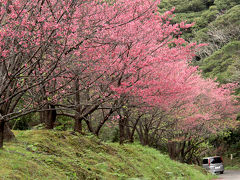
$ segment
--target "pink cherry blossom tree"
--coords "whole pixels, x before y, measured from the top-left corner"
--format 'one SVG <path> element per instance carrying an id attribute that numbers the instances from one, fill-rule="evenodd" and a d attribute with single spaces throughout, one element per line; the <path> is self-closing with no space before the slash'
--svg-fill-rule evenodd
<path id="1" fill-rule="evenodd" d="M 98 4 L 94 1 L 74 1 L 23 0 L 2 0 L 0 3 L 1 34 L 0 38 L 1 40 L 0 51 L 1 55 L 0 66 L 1 71 L 0 86 L 0 111 L 1 115 L 0 144 L 1 148 L 3 137 L 7 138 L 7 134 L 10 139 L 13 135 L 9 130 L 6 122 L 10 119 L 34 111 L 43 109 L 48 103 L 44 96 L 40 105 L 35 102 L 40 92 L 48 96 L 46 89 L 47 84 L 55 78 L 62 76 L 65 70 L 60 68 L 68 65 L 68 62 L 72 60 L 74 50 L 79 48 L 81 44 L 95 33 L 94 26 L 90 26 L 86 20 L 92 15 L 88 10 Z M 17 107 L 20 100 L 24 99 L 25 103 L 24 107 Z M 31 90 L 36 89 L 35 93 Z"/>

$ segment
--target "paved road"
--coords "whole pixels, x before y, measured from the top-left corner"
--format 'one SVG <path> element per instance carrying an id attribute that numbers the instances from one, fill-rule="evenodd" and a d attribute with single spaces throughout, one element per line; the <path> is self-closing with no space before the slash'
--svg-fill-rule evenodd
<path id="1" fill-rule="evenodd" d="M 218 180 L 240 180 L 240 170 L 226 170 L 225 169 L 224 174 L 221 174 L 217 177 L 219 177 Z"/>

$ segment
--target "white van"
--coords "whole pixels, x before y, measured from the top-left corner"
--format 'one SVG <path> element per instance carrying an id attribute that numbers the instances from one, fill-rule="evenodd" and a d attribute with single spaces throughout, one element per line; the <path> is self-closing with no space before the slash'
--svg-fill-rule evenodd
<path id="1" fill-rule="evenodd" d="M 219 156 L 215 156 L 213 157 L 207 157 L 203 158 L 202 165 L 202 167 L 209 171 L 213 173 L 218 173 L 223 174 L 224 172 L 224 167 L 222 158 Z"/>

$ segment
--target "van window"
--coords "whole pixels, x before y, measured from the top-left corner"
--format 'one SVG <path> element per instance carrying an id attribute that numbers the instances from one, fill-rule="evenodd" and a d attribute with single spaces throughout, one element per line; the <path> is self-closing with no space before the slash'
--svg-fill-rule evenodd
<path id="1" fill-rule="evenodd" d="M 203 159 L 203 164 L 208 164 L 208 159 Z"/>
<path id="2" fill-rule="evenodd" d="M 215 157 L 211 159 L 211 164 L 213 164 L 222 163 L 222 159 L 219 157 Z"/>

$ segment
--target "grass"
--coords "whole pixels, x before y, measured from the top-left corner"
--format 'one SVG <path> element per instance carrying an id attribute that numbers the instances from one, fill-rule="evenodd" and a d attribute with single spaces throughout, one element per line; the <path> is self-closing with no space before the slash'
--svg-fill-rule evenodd
<path id="1" fill-rule="evenodd" d="M 40 130 L 30 131 L 15 131 L 17 141 L 5 143 L 3 150 L 0 150 L 0 160 L 1 164 L 0 173 L 0 179 L 16 179 L 23 180 L 27 179 L 44 180 L 86 179 L 101 179 L 112 180 L 116 179 L 141 180 L 159 179 L 186 180 L 201 180 L 212 179 L 213 176 L 204 172 L 201 168 L 179 163 L 171 160 L 167 155 L 160 154 L 158 150 L 136 144 L 127 144 L 122 146 L 116 143 L 104 143 L 99 139 L 92 135 L 88 136 L 74 135 L 70 132 Z"/>
<path id="2" fill-rule="evenodd" d="M 231 160 L 229 156 L 224 156 L 223 159 L 224 165 L 224 169 L 227 170 L 239 170 L 240 168 L 240 159 L 239 157 L 235 157 Z"/>

